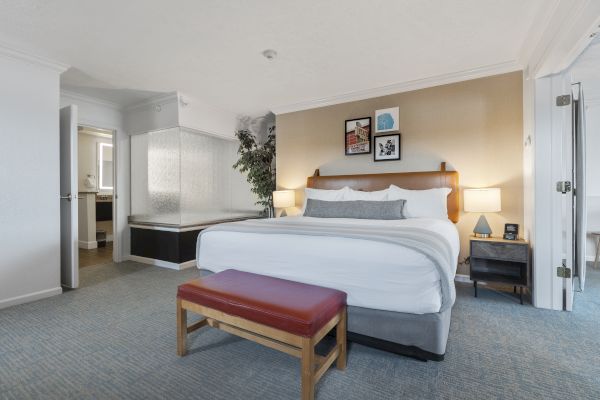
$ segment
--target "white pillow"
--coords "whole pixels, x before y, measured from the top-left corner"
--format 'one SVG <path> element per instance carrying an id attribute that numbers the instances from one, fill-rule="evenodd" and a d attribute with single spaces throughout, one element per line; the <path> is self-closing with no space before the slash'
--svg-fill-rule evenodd
<path id="1" fill-rule="evenodd" d="M 384 201 L 388 199 L 389 188 L 384 190 L 376 191 L 370 191 L 370 192 L 354 190 L 349 188 L 343 200 L 348 201 L 364 200 L 367 201 Z"/>
<path id="2" fill-rule="evenodd" d="M 448 219 L 447 208 L 447 197 L 453 189 L 447 188 L 438 188 L 423 190 L 410 190 L 401 188 L 394 185 L 390 185 L 388 195 L 388 200 L 397 200 L 402 199 L 406 200 L 404 211 L 404 215 L 408 218 L 425 218 Z"/>
<path id="3" fill-rule="evenodd" d="M 318 200 L 331 201 L 341 201 L 345 200 L 345 197 L 350 189 L 347 185 L 345 188 L 334 190 L 319 189 L 309 188 L 305 188 L 304 191 L 305 192 L 304 201 L 302 209 L 302 214 L 306 208 L 307 199 L 309 198 Z"/>

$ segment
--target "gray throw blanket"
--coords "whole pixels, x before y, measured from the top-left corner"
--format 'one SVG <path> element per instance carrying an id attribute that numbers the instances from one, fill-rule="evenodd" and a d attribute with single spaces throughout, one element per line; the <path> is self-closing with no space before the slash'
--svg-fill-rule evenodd
<path id="1" fill-rule="evenodd" d="M 203 230 L 198 237 L 197 253 L 200 251 L 202 236 L 210 232 L 235 232 L 246 233 L 341 237 L 395 244 L 404 247 L 417 251 L 432 261 L 438 272 L 441 280 L 442 302 L 440 312 L 451 308 L 454 303 L 456 295 L 453 279 L 453 270 L 456 260 L 453 260 L 451 246 L 443 236 L 429 230 L 412 227 L 401 227 L 395 226 L 391 227 L 330 223 L 320 223 L 312 221 L 308 223 L 272 220 L 250 220 L 219 224 Z M 200 259 L 198 253 L 196 259 Z"/>

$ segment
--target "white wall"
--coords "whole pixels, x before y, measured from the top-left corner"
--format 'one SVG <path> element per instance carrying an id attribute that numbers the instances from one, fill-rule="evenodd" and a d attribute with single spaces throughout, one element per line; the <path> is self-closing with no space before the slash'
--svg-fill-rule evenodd
<path id="1" fill-rule="evenodd" d="M 61 293 L 60 280 L 60 232 L 59 177 L 59 66 L 46 65 L 9 55 L 0 48 L 0 186 L 2 190 L 0 197 L 0 308 Z"/>
<path id="2" fill-rule="evenodd" d="M 135 105 L 127 107 L 124 111 L 124 120 L 125 130 L 131 135 L 180 126 L 179 118 L 178 94 L 174 92 L 162 96 L 156 97 Z"/>
<path id="3" fill-rule="evenodd" d="M 586 174 L 587 195 L 591 197 L 600 197 L 600 102 L 590 104 L 586 108 L 586 143 L 587 163 L 586 167 L 587 175 Z M 600 65 L 597 66 L 600 70 Z"/>
<path id="4" fill-rule="evenodd" d="M 214 135 L 227 138 L 235 138 L 235 133 L 238 121 L 238 115 L 234 113 L 211 105 L 198 99 L 183 94 L 179 94 L 179 125 Z"/>
<path id="5" fill-rule="evenodd" d="M 143 102 L 126 108 L 124 112 L 126 131 L 131 135 L 180 126 L 190 128 L 205 133 L 230 139 L 234 138 L 238 122 L 238 115 L 234 113 L 211 105 L 198 99 L 177 92 L 173 92 L 160 96 L 154 97 Z"/>
<path id="6" fill-rule="evenodd" d="M 529 78 L 524 71 L 523 82 L 523 171 L 524 215 L 523 238 L 529 241 L 531 246 L 534 247 L 535 238 L 533 226 L 534 224 L 534 187 L 535 183 L 534 168 L 534 162 L 535 149 L 534 145 L 535 133 L 535 109 L 534 105 L 535 87 L 535 80 Z"/>
<path id="7" fill-rule="evenodd" d="M 600 101 L 595 101 L 590 103 L 586 109 L 586 175 L 586 185 L 588 205 L 587 216 L 588 231 L 600 231 Z M 589 235 L 587 245 L 587 260 L 594 260 L 596 248 L 596 243 L 593 238 Z"/>
<path id="8" fill-rule="evenodd" d="M 129 135 L 125 132 L 123 113 L 117 105 L 67 91 L 61 91 L 60 101 L 61 107 L 73 104 L 78 105 L 79 124 L 93 127 L 106 129 L 115 131 L 115 141 L 116 145 L 113 149 L 113 155 L 116 161 L 113 165 L 117 168 L 117 184 L 115 190 L 117 209 L 114 219 L 117 225 L 118 241 L 115 245 L 117 262 L 127 259 L 130 253 L 130 234 L 127 220 L 130 213 L 130 146 Z"/>

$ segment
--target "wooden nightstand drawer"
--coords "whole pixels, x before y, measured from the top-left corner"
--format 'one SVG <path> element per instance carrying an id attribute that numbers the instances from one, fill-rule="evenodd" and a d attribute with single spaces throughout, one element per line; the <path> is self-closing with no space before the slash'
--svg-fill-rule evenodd
<path id="1" fill-rule="evenodd" d="M 497 242 L 490 242 L 473 240 L 471 243 L 471 257 L 478 258 L 493 259 L 526 262 L 528 261 L 528 245 Z"/>
<path id="2" fill-rule="evenodd" d="M 519 296 L 521 304 L 523 304 L 523 288 L 530 287 L 529 244 L 525 240 L 510 241 L 498 238 L 480 239 L 472 238 L 470 242 L 470 278 L 474 283 L 475 297 L 477 297 L 477 285 L 479 281 L 494 282 L 513 285 L 514 293 L 517 293 L 517 287 L 519 287 Z"/>

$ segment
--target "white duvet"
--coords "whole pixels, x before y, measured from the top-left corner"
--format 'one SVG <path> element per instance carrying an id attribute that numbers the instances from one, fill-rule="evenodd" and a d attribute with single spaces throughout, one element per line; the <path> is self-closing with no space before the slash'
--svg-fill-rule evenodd
<path id="1" fill-rule="evenodd" d="M 229 268 L 338 289 L 347 293 L 349 305 L 381 310 L 419 314 L 440 312 L 441 303 L 440 275 L 430 259 L 419 252 L 393 244 L 366 240 L 336 237 L 213 231 L 204 233 L 199 244 L 197 264 L 199 268 L 219 272 Z M 291 222 L 311 224 L 311 222 L 345 224 L 419 227 L 437 233 L 447 240 L 453 250 L 453 259 L 458 259 L 459 241 L 457 229 L 450 220 L 415 218 L 400 220 L 377 220 L 331 219 L 304 217 L 285 217 L 263 221 L 267 223 L 282 224 Z"/>

